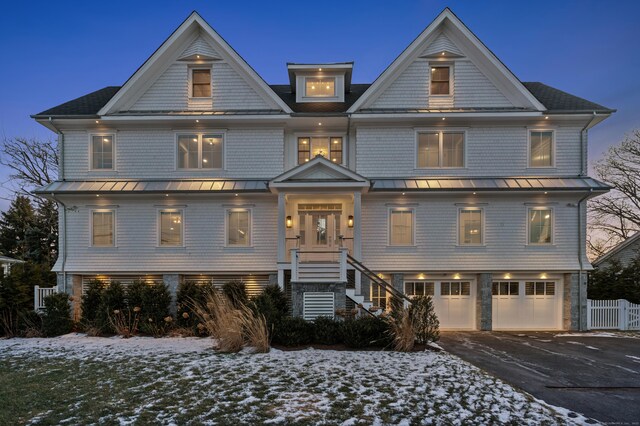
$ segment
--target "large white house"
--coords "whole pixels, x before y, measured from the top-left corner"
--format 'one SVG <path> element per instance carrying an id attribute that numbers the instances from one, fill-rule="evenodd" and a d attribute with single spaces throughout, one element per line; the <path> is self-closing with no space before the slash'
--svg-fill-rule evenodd
<path id="1" fill-rule="evenodd" d="M 292 314 L 311 318 L 359 303 L 365 306 L 388 307 L 390 296 L 432 295 L 443 329 L 583 329 L 586 324 L 586 273 L 591 267 L 585 253 L 586 200 L 608 190 L 607 186 L 587 176 L 587 131 L 615 111 L 540 83 L 523 83 L 447 8 L 370 84 L 352 84 L 353 62 L 303 64 L 287 63 L 289 84 L 269 85 L 194 11 L 121 87 L 107 87 L 32 116 L 59 136 L 60 180 L 36 191 L 60 203 L 60 256 L 55 266 L 60 290 L 78 294 L 89 279 L 163 279 L 173 292 L 181 280 L 222 282 L 237 277 L 244 279 L 252 292 L 276 282 L 291 296 Z"/>

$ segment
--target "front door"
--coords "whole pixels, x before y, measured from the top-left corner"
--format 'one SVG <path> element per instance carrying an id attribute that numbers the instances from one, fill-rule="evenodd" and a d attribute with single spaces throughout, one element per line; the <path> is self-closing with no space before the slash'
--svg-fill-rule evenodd
<path id="1" fill-rule="evenodd" d="M 337 251 L 340 246 L 341 204 L 336 205 L 306 204 L 299 207 L 299 221 L 300 249 L 303 251 L 321 251 L 330 252 Z"/>

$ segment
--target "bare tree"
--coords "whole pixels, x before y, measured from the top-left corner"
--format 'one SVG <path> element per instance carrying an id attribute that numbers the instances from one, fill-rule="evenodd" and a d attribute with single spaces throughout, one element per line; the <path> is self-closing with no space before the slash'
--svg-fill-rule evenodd
<path id="1" fill-rule="evenodd" d="M 595 172 L 600 179 L 614 188 L 612 191 L 589 202 L 589 248 L 593 254 L 598 255 L 640 230 L 640 130 L 635 130 L 632 134 L 626 137 L 620 144 L 610 147 L 604 157 L 595 163 Z"/>

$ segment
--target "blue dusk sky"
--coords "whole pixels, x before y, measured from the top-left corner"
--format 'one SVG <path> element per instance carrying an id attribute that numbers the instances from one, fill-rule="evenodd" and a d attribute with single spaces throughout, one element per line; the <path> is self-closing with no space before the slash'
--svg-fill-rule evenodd
<path id="1" fill-rule="evenodd" d="M 0 69 L 0 135 L 45 138 L 54 138 L 53 134 L 28 116 L 108 85 L 121 85 L 193 10 L 197 10 L 269 84 L 287 83 L 286 62 L 316 62 L 355 61 L 353 79 L 354 83 L 371 83 L 419 33 L 447 6 L 523 81 L 538 81 L 618 110 L 613 116 L 590 131 L 590 161 L 599 158 L 609 145 L 619 142 L 625 134 L 640 126 L 640 80 L 636 71 L 640 68 L 640 26 L 637 21 L 640 14 L 640 1 L 434 1 L 324 0 L 320 2 L 288 1 L 112 1 L 3 1 L 0 16 L 0 47 L 3 59 Z M 6 181 L 6 170 L 0 170 L 0 182 Z M 8 202 L 0 202 L 0 209 L 6 208 Z"/>

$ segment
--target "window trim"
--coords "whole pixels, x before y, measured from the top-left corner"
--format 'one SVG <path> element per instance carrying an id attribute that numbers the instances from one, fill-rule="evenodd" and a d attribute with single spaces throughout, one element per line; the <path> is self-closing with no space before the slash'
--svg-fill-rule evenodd
<path id="1" fill-rule="evenodd" d="M 485 242 L 486 234 L 486 216 L 484 207 L 464 206 L 466 207 L 458 207 L 456 226 L 457 228 L 457 240 L 456 245 L 460 247 L 482 247 L 486 246 Z M 461 212 L 464 210 L 473 210 L 481 212 L 481 243 L 463 243 L 462 238 L 460 226 L 461 225 L 460 220 Z"/>
<path id="2" fill-rule="evenodd" d="M 555 225 L 556 216 L 554 207 L 550 206 L 536 206 L 534 207 L 528 207 L 526 214 L 526 245 L 531 246 L 553 246 L 555 243 L 555 235 L 556 223 Z M 551 211 L 551 237 L 549 243 L 536 243 L 530 241 L 530 216 L 531 212 L 538 210 L 547 210 Z"/>
<path id="3" fill-rule="evenodd" d="M 428 296 L 434 299 L 436 294 L 436 280 L 422 279 L 408 279 L 403 281 L 403 294 L 409 298 L 420 297 Z M 433 294 L 426 294 L 426 290 L 423 295 L 415 295 L 415 284 L 420 283 L 424 285 L 423 289 L 426 289 L 426 284 L 432 284 L 433 288 Z M 409 295 L 407 291 L 407 284 L 414 284 L 414 290 L 413 295 Z"/>
<path id="4" fill-rule="evenodd" d="M 225 209 L 224 230 L 224 248 L 253 248 L 253 208 L 241 207 L 230 207 Z M 229 212 L 248 212 L 249 216 L 248 220 L 248 224 L 249 236 L 247 245 L 237 244 L 229 244 Z"/>
<path id="5" fill-rule="evenodd" d="M 298 163 L 299 153 L 299 138 L 307 138 L 311 141 L 312 138 L 320 138 L 325 137 L 330 139 L 333 138 L 342 138 L 342 162 L 340 163 L 331 161 L 330 157 L 324 157 L 328 160 L 335 164 L 341 165 L 346 167 L 347 161 L 347 155 L 348 155 L 346 143 L 346 133 L 340 132 L 294 132 L 295 155 L 294 160 L 295 167 L 302 165 L 307 163 L 300 164 Z M 310 156 L 309 161 L 313 160 L 313 157 L 311 157 L 311 143 L 310 146 Z"/>
<path id="6" fill-rule="evenodd" d="M 414 150 L 415 160 L 415 170 L 461 170 L 467 168 L 467 130 L 458 128 L 420 128 L 415 130 L 415 146 Z M 421 167 L 419 163 L 419 140 L 420 134 L 431 133 L 435 133 L 438 132 L 439 142 L 439 165 L 434 167 Z M 463 133 L 463 154 L 462 159 L 464 163 L 460 166 L 443 166 L 443 133 Z"/>
<path id="7" fill-rule="evenodd" d="M 166 208 L 158 208 L 156 213 L 157 229 L 156 247 L 164 249 L 181 248 L 186 247 L 185 242 L 185 221 L 186 223 L 185 214 L 185 208 L 174 208 L 168 207 Z M 181 224 L 181 243 L 178 245 L 163 245 L 161 241 L 161 232 L 162 226 L 161 217 L 163 212 L 171 213 L 175 213 L 180 212 L 182 220 L 180 226 Z"/>
<path id="8" fill-rule="evenodd" d="M 96 132 L 94 133 L 89 133 L 89 147 L 88 170 L 98 172 L 113 172 L 117 171 L 116 166 L 116 132 Z M 112 168 L 93 168 L 93 137 L 95 136 L 103 137 L 108 136 L 112 136 Z"/>
<path id="9" fill-rule="evenodd" d="M 303 94 L 303 99 L 323 99 L 332 100 L 338 98 L 338 88 L 337 75 L 321 76 L 305 75 L 302 80 Z M 333 85 L 334 91 L 333 95 L 327 96 L 314 96 L 307 94 L 307 79 L 329 80 L 333 80 Z"/>
<path id="10" fill-rule="evenodd" d="M 389 247 L 416 247 L 416 211 L 415 207 L 399 206 L 390 206 L 387 213 L 388 217 L 387 221 L 388 233 L 387 243 Z M 393 211 L 410 211 L 412 214 L 412 238 L 410 244 L 392 244 L 392 225 L 391 220 Z"/>
<path id="11" fill-rule="evenodd" d="M 454 90 L 454 63 L 450 62 L 430 62 L 428 65 L 428 91 L 429 97 L 440 98 L 449 98 L 453 96 Z M 432 87 L 431 68 L 443 68 L 448 66 L 449 70 L 449 94 L 432 94 Z"/>
<path id="12" fill-rule="evenodd" d="M 90 247 L 95 248 L 113 248 L 117 247 L 117 231 L 116 210 L 111 208 L 96 208 L 94 209 L 90 209 Z M 113 241 L 111 245 L 94 245 L 94 213 L 105 213 L 109 211 L 112 215 L 112 223 Z"/>
<path id="13" fill-rule="evenodd" d="M 552 169 L 556 168 L 556 130 L 553 128 L 527 128 L 527 169 Z M 532 166 L 532 155 L 531 134 L 534 132 L 551 132 L 552 136 L 551 141 L 551 164 L 547 166 Z"/>
<path id="14" fill-rule="evenodd" d="M 213 77 L 212 66 L 200 65 L 195 66 L 189 66 L 188 85 L 188 98 L 195 100 L 203 100 L 212 99 L 213 95 Z M 210 95 L 203 97 L 198 97 L 193 95 L 193 86 L 194 82 L 193 73 L 194 70 L 208 70 L 210 77 Z"/>
<path id="15" fill-rule="evenodd" d="M 182 131 L 174 132 L 174 163 L 175 171 L 179 172 L 182 171 L 196 171 L 200 172 L 223 171 L 225 170 L 226 162 L 226 129 L 211 129 L 203 131 L 201 130 L 191 132 L 187 131 Z M 202 168 L 202 138 L 206 135 L 219 135 L 222 140 L 222 164 L 220 168 Z M 183 168 L 179 167 L 179 136 L 196 135 L 198 139 L 198 168 Z"/>

